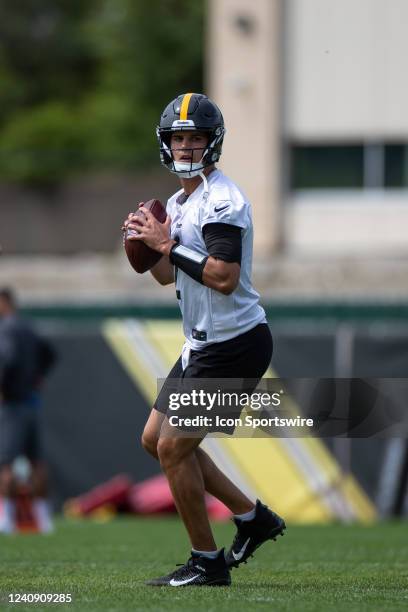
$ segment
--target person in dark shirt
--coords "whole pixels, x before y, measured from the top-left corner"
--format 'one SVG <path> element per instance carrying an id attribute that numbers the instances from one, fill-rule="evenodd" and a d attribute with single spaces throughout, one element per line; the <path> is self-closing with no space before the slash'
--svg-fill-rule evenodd
<path id="1" fill-rule="evenodd" d="M 15 509 L 13 499 L 13 473 L 12 466 L 15 459 L 20 456 L 26 457 L 30 462 L 32 470 L 33 510 L 36 521 L 41 531 L 52 531 L 52 523 L 47 498 L 47 472 L 44 460 L 41 438 L 41 403 L 40 392 L 42 383 L 54 364 L 56 356 L 53 348 L 47 340 L 36 333 L 33 328 L 18 315 L 15 298 L 12 291 L 4 287 L 0 292 L 0 498 L 2 498 L 2 512 L 0 512 L 0 532 L 10 533 L 15 530 Z"/>

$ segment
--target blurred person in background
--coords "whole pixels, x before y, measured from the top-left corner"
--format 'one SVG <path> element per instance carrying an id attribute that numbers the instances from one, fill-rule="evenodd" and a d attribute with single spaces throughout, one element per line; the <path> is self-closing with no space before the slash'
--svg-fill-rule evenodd
<path id="1" fill-rule="evenodd" d="M 41 398 L 40 394 L 42 383 L 54 364 L 56 357 L 54 349 L 49 342 L 35 332 L 30 325 L 19 316 L 13 291 L 3 287 L 0 291 L 0 498 L 2 498 L 2 512 L 0 512 L 0 532 L 11 533 L 16 530 L 16 509 L 13 497 L 15 490 L 15 483 L 13 475 L 13 463 L 17 457 L 25 456 L 30 463 L 33 499 L 32 510 L 38 529 L 43 532 L 50 532 L 53 528 L 47 496 L 47 469 L 44 461 L 41 434 Z"/>

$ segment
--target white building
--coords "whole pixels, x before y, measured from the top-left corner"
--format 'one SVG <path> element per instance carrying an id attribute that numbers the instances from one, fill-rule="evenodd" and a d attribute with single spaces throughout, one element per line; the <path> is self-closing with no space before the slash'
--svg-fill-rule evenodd
<path id="1" fill-rule="evenodd" d="M 408 56 L 408 0 L 209 0 L 208 39 L 208 90 L 223 110 L 227 131 L 222 167 L 244 188 L 253 203 L 257 256 L 279 252 L 299 256 L 399 258 L 408 254 L 408 79 L 405 63 Z"/>

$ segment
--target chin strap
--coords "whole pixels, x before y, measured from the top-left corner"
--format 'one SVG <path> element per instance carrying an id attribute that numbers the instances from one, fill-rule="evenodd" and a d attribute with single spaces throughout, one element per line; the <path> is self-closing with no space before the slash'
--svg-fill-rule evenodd
<path id="1" fill-rule="evenodd" d="M 205 200 L 207 200 L 209 195 L 208 181 L 203 171 L 202 170 L 199 174 L 199 175 L 202 179 L 204 185 L 203 198 Z"/>

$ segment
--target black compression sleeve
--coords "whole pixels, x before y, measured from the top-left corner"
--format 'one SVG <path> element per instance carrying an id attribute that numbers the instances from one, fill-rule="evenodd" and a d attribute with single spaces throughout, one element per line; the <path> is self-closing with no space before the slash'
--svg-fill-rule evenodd
<path id="1" fill-rule="evenodd" d="M 173 245 L 170 251 L 169 258 L 171 263 L 184 272 L 199 283 L 203 284 L 202 276 L 204 268 L 208 258 L 208 255 L 204 255 L 177 243 Z"/>
<path id="2" fill-rule="evenodd" d="M 241 264 L 242 246 L 241 227 L 223 223 L 211 223 L 204 226 L 202 231 L 206 247 L 209 254 L 211 256 L 229 263 L 236 263 Z"/>

